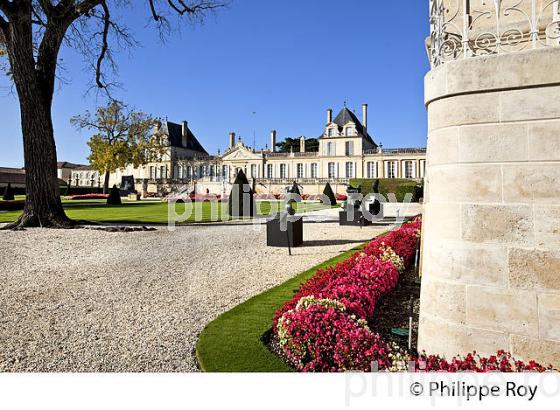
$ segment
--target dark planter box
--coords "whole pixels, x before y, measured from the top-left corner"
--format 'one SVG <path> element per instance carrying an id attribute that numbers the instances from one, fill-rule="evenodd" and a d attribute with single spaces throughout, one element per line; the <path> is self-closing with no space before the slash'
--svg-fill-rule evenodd
<path id="1" fill-rule="evenodd" d="M 356 226 L 368 226 L 372 225 L 372 222 L 365 218 L 362 218 L 362 212 L 359 210 L 355 210 L 353 213 L 353 217 L 348 215 L 350 214 L 346 211 L 341 211 L 339 214 L 339 225 L 344 226 L 349 226 L 347 225 Z"/>
<path id="2" fill-rule="evenodd" d="M 374 220 L 378 220 L 383 219 L 382 205 L 379 201 L 375 200 L 374 202 L 368 204 L 368 214 L 362 219 L 362 207 L 355 208 L 352 216 L 349 221 L 349 212 L 345 209 L 342 210 L 339 215 L 339 225 L 366 226 L 372 225 Z"/>
<path id="3" fill-rule="evenodd" d="M 267 246 L 278 247 L 288 247 L 288 235 L 290 239 L 290 247 L 297 247 L 303 245 L 303 221 L 301 217 L 295 222 L 287 221 L 287 232 L 281 230 L 280 217 L 277 215 L 274 219 L 267 221 Z"/>

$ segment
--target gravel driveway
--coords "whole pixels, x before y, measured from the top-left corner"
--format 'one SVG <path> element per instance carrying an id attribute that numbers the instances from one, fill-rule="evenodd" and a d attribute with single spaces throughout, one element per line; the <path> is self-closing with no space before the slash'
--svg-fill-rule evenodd
<path id="1" fill-rule="evenodd" d="M 307 245 L 293 250 L 294 256 L 288 258 L 286 249 L 266 248 L 266 232 L 263 225 L 257 226 L 236 223 L 184 226 L 171 233 L 165 227 L 153 232 L 108 232 L 82 229 L 65 231 L 31 229 L 20 232 L 0 231 L 0 371 L 129 372 L 197 371 L 194 350 L 197 336 L 206 324 L 223 312 L 251 297 L 337 254 L 371 238 L 387 227 L 341 228 L 334 222 L 306 223 L 304 233 Z"/>

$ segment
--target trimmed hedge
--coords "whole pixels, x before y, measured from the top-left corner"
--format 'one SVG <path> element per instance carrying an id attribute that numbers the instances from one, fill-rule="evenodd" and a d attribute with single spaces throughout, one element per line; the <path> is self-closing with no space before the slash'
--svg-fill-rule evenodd
<path id="1" fill-rule="evenodd" d="M 416 180 L 406 179 L 378 179 L 379 183 L 379 193 L 389 201 L 388 194 L 394 194 L 398 202 L 403 202 L 406 195 L 409 193 L 413 195 L 413 202 L 418 202 L 419 198 L 415 197 L 417 192 L 417 187 L 418 183 Z M 365 196 L 374 192 L 374 185 L 377 179 L 350 179 L 350 185 L 355 187 L 360 186 L 362 194 Z"/>
<path id="2" fill-rule="evenodd" d="M 12 190 L 14 195 L 17 196 L 25 195 L 26 193 L 25 188 L 23 187 L 16 187 L 12 186 Z M 7 183 L 6 185 L 2 184 L 1 186 L 0 184 L 0 197 L 3 196 L 4 193 L 7 187 Z"/>
<path id="3" fill-rule="evenodd" d="M 17 211 L 22 210 L 24 209 L 25 201 L 23 200 L 16 200 L 12 201 L 0 201 L 0 211 Z"/>

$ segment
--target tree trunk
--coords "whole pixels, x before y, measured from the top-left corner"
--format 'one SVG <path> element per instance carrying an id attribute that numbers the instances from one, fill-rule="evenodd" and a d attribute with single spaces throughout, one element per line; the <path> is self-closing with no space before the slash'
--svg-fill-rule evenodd
<path id="1" fill-rule="evenodd" d="M 57 173 L 57 165 L 56 150 L 50 110 L 40 105 L 40 99 L 29 99 L 20 95 L 20 102 L 21 118 L 24 146 L 26 193 L 26 200 L 23 213 L 17 222 L 13 223 L 12 228 L 35 227 L 46 227 L 67 228 L 73 226 L 72 222 L 66 215 L 62 206 Z"/>
<path id="2" fill-rule="evenodd" d="M 110 174 L 107 170 L 105 173 L 104 180 L 103 190 L 103 194 L 107 194 L 109 189 L 109 182 Z"/>
<path id="3" fill-rule="evenodd" d="M 57 173 L 57 160 L 51 112 L 52 99 L 54 91 L 54 79 L 56 68 L 56 57 L 61 38 L 56 41 L 50 38 L 47 44 L 49 48 L 41 51 L 45 57 L 36 64 L 33 55 L 30 3 L 22 3 L 26 8 L 19 17 L 10 23 L 10 31 L 6 34 L 8 55 L 19 100 L 23 138 L 26 190 L 26 200 L 23 213 L 16 222 L 8 226 L 9 228 L 42 227 L 69 228 L 75 224 L 67 217 L 61 203 Z"/>

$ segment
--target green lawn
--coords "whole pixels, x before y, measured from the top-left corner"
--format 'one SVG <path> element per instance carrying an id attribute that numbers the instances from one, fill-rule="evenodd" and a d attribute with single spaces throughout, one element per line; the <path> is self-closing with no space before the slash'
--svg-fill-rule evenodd
<path id="1" fill-rule="evenodd" d="M 164 202 L 147 201 L 131 202 L 123 200 L 123 206 L 107 206 L 104 200 L 87 200 L 83 201 L 64 201 L 63 205 L 68 216 L 73 219 L 97 222 L 108 222 L 150 224 L 168 224 L 168 204 Z M 193 204 L 175 204 L 175 211 L 177 215 L 189 214 L 187 218 L 181 223 L 204 222 L 216 222 L 230 219 L 228 213 L 228 203 L 204 202 Z M 280 209 L 284 203 L 279 201 L 261 201 L 257 202 L 259 215 L 268 215 Z M 299 203 L 296 208 L 298 213 L 302 213 L 326 208 L 320 204 L 316 203 Z M 0 223 L 16 221 L 22 211 L 0 212 Z"/>
<path id="2" fill-rule="evenodd" d="M 331 266 L 347 258 L 362 247 L 360 246 L 337 256 L 304 272 L 284 283 L 252 298 L 223 314 L 206 326 L 199 337 L 196 350 L 197 358 L 202 370 L 209 372 L 288 372 L 293 370 L 268 349 L 262 341 L 263 335 L 270 329 L 275 312 L 292 296 L 302 283 L 314 275 L 317 270 Z"/>

